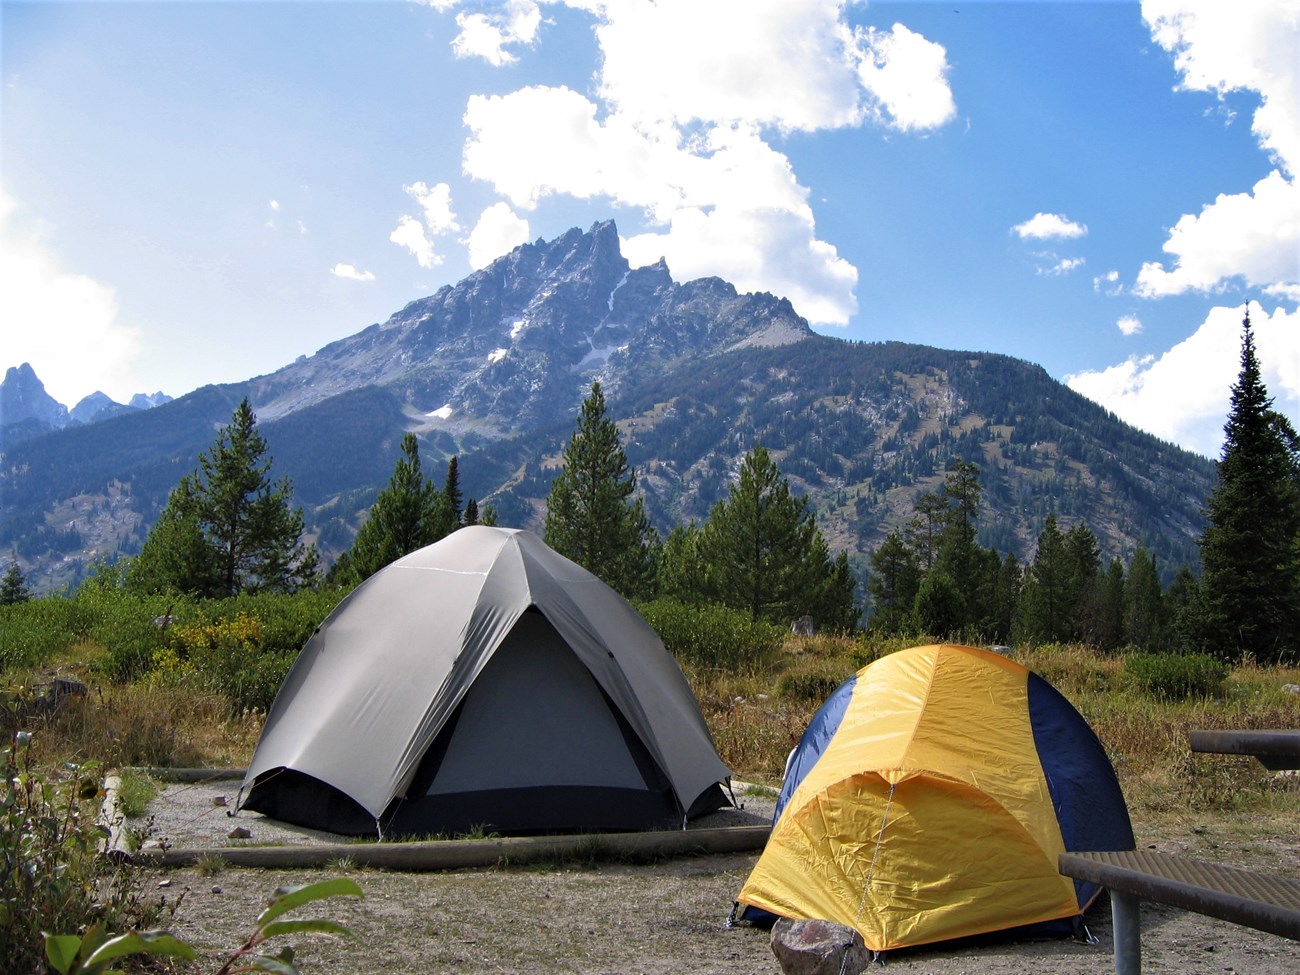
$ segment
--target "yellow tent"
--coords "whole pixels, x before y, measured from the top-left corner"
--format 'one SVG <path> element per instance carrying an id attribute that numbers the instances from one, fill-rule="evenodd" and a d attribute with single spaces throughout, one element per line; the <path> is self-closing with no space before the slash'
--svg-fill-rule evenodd
<path id="1" fill-rule="evenodd" d="M 1079 916 L 1097 889 L 1080 889 L 1057 871 L 1057 855 L 1065 849 L 1129 849 L 1134 845 L 1128 815 L 1109 761 L 1086 723 L 1048 683 L 1000 655 L 954 644 L 913 648 L 879 659 L 849 680 L 822 706 L 792 758 L 770 841 L 737 898 L 752 919 L 766 913 L 797 919 L 825 918 L 858 929 L 869 948 L 881 951 Z"/>

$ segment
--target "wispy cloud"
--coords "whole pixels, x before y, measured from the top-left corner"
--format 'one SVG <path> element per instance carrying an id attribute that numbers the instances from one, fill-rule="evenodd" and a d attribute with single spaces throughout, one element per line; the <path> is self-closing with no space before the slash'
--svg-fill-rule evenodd
<path id="1" fill-rule="evenodd" d="M 1093 278 L 1093 287 L 1095 292 L 1114 297 L 1124 293 L 1124 288 L 1120 281 L 1120 276 L 1117 270 L 1112 269 Z"/>
<path id="2" fill-rule="evenodd" d="M 362 271 L 358 269 L 353 265 L 348 263 L 337 263 L 331 270 L 332 275 L 343 279 L 361 282 L 371 282 L 376 279 L 374 273 L 369 271 Z"/>
<path id="3" fill-rule="evenodd" d="M 1049 239 L 1070 239 L 1081 238 L 1087 234 L 1087 226 L 1077 223 L 1060 214 L 1039 212 L 1028 220 L 1011 227 L 1012 232 L 1023 240 L 1032 239 L 1036 240 Z"/>
<path id="4" fill-rule="evenodd" d="M 1119 331 L 1125 336 L 1133 336 L 1139 334 L 1142 330 L 1142 324 L 1140 320 L 1137 316 L 1129 314 L 1122 316 L 1117 320 L 1116 325 Z"/>
<path id="5" fill-rule="evenodd" d="M 1087 262 L 1082 258 L 1063 258 L 1058 260 L 1046 267 L 1040 269 L 1039 273 L 1050 276 L 1063 276 L 1083 266 Z"/>

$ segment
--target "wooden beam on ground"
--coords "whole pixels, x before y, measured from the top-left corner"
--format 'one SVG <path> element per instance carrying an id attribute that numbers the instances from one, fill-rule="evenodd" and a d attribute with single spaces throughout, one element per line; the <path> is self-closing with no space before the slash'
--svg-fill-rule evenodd
<path id="1" fill-rule="evenodd" d="M 242 846 L 140 851 L 131 860 L 142 865 L 173 868 L 191 866 L 204 858 L 219 858 L 230 866 L 287 869 L 315 869 L 345 858 L 356 866 L 405 871 L 434 871 L 579 859 L 608 860 L 652 860 L 683 856 L 749 852 L 763 848 L 771 829 L 767 825 L 694 830 L 402 842 L 363 842 L 274 846 Z"/>

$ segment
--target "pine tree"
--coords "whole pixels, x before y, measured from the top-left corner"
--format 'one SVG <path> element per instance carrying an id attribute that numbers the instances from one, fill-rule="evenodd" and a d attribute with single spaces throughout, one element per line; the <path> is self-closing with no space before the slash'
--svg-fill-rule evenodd
<path id="1" fill-rule="evenodd" d="M 1027 571 L 1021 602 L 1020 631 L 1024 638 L 1040 642 L 1064 641 L 1068 639 L 1071 614 L 1070 564 L 1066 552 L 1064 538 L 1058 527 L 1054 512 L 1049 514 L 1038 539 L 1035 556 Z"/>
<path id="2" fill-rule="evenodd" d="M 463 524 L 462 500 L 463 496 L 461 491 L 457 456 L 453 455 L 449 461 L 443 492 L 451 518 L 456 526 Z"/>
<path id="3" fill-rule="evenodd" d="M 27 601 L 31 598 L 31 594 L 25 583 L 25 578 L 19 565 L 16 560 L 12 559 L 0 582 L 0 605 L 13 605 Z"/>
<path id="4" fill-rule="evenodd" d="M 945 632 L 956 633 L 980 626 L 986 615 L 987 593 L 991 590 L 993 579 L 985 576 L 986 564 L 976 540 L 976 524 L 978 520 L 981 492 L 978 466 L 970 462 L 954 461 L 948 464 L 943 494 L 948 510 L 939 553 L 938 565 L 945 573 L 959 595 L 956 618 L 950 621 L 951 628 Z"/>
<path id="5" fill-rule="evenodd" d="M 595 382 L 581 407 L 577 426 L 563 452 L 563 469 L 553 482 L 547 503 L 544 537 L 549 546 L 594 574 L 626 597 L 649 595 L 654 590 L 654 551 L 658 538 L 648 520 L 641 499 L 635 496 L 636 478 L 627 461 L 615 423 L 606 416 L 605 398 L 599 383 Z"/>
<path id="6" fill-rule="evenodd" d="M 786 624 L 802 616 L 823 613 L 817 623 L 828 626 L 829 619 L 841 620 L 852 611 L 843 602 L 845 594 L 832 583 L 834 568 L 806 497 L 796 497 L 765 449 L 756 446 L 743 460 L 739 480 L 724 499 L 716 503 L 699 535 L 699 555 L 706 568 L 705 586 L 712 600 L 750 614 L 752 619 Z"/>
<path id="7" fill-rule="evenodd" d="M 699 543 L 700 529 L 695 521 L 674 526 L 659 550 L 657 573 L 659 595 L 688 604 L 697 604 L 703 601 L 707 585 L 705 581 L 705 567 L 699 555 Z"/>
<path id="8" fill-rule="evenodd" d="M 1081 522 L 1067 531 L 1063 537 L 1067 570 L 1066 618 L 1062 638 L 1098 645 L 1102 644 L 1102 632 L 1106 626 L 1104 600 L 1102 589 L 1100 545 L 1088 525 Z"/>
<path id="9" fill-rule="evenodd" d="M 1295 659 L 1300 650 L 1300 531 L 1300 481 L 1297 477 L 1296 457 L 1286 432 L 1290 425 L 1275 412 L 1261 377 L 1247 308 L 1243 323 L 1240 372 L 1232 393 L 1217 484 L 1206 505 L 1207 525 L 1200 540 L 1202 573 L 1196 637 L 1202 649 L 1231 661 L 1252 653 L 1261 663 Z"/>
<path id="10" fill-rule="evenodd" d="M 892 531 L 878 549 L 870 555 L 871 573 L 866 584 L 872 599 L 871 627 L 887 634 L 898 634 L 910 631 L 912 627 L 911 613 L 921 581 L 921 571 L 916 553 L 907 545 L 898 531 Z"/>
<path id="11" fill-rule="evenodd" d="M 1124 602 L 1124 640 L 1131 645 L 1149 652 L 1162 649 L 1166 646 L 1164 596 L 1161 589 L 1155 561 L 1144 547 L 1139 546 L 1133 555 L 1125 581 Z"/>
<path id="12" fill-rule="evenodd" d="M 270 481 L 266 441 L 256 429 L 256 418 L 246 398 L 237 408 L 229 425 L 221 429 L 211 449 L 199 455 L 199 469 L 181 479 L 128 574 L 128 584 L 148 591 L 175 590 L 213 598 L 260 590 L 290 592 L 314 582 L 319 561 L 315 549 L 302 544 L 303 514 L 289 506 L 292 490 L 288 480 Z"/>
<path id="13" fill-rule="evenodd" d="M 359 583 L 402 556 L 434 542 L 448 534 L 452 523 L 451 504 L 445 491 L 441 492 L 423 475 L 416 436 L 407 432 L 401 444 L 402 455 L 397 462 L 388 486 L 378 495 L 334 578 L 345 583 Z"/>

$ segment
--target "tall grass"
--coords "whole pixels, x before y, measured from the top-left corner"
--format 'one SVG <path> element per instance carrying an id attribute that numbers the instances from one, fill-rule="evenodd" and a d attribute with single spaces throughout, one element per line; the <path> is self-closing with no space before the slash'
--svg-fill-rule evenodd
<path id="1" fill-rule="evenodd" d="M 243 597 L 218 603 L 166 602 L 91 588 L 90 593 L 0 608 L 0 725 L 17 730 L 3 703 L 49 676 L 75 676 L 90 684 L 90 694 L 69 701 L 52 717 L 26 720 L 50 760 L 99 761 L 107 765 L 243 765 L 251 756 L 267 703 L 297 649 L 343 594 L 339 592 L 281 597 Z M 1300 728 L 1300 696 L 1283 689 L 1300 683 L 1300 667 L 1237 665 L 1214 691 L 1177 699 L 1156 695 L 1142 669 L 1127 665 L 1133 654 L 1102 654 L 1084 646 L 1052 644 L 1014 648 L 1011 656 L 1055 685 L 1090 723 L 1111 758 L 1131 807 L 1152 812 L 1254 808 L 1297 802 L 1252 759 L 1191 754 L 1188 733 L 1195 728 Z M 693 689 L 722 759 L 741 778 L 767 785 L 779 784 L 787 757 L 820 704 L 838 684 L 870 662 L 904 647 L 932 642 L 928 637 L 882 640 L 863 635 L 802 637 L 663 604 L 648 611 L 660 624 Z"/>

